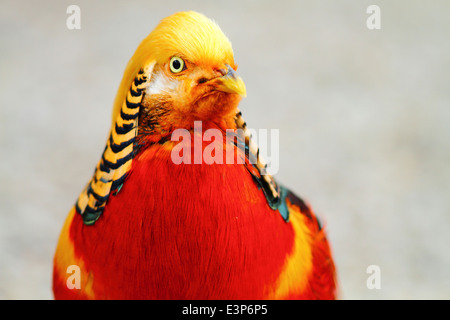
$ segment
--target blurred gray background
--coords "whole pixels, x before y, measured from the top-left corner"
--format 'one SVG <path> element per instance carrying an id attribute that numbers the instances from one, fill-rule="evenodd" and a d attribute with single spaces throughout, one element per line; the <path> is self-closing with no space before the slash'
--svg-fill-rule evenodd
<path id="1" fill-rule="evenodd" d="M 91 175 L 104 147 L 110 123 L 112 103 L 126 64 L 140 42 L 163 18 L 177 11 L 196 10 L 217 21 L 232 42 L 240 74 L 246 83 L 248 94 L 240 106 L 251 128 L 280 129 L 280 168 L 277 179 L 310 202 L 326 225 L 337 265 L 342 299 L 450 299 L 450 80 L 450 5 L 448 1 L 323 1 L 95 1 L 0 1 L 0 299 L 51 299 L 52 260 L 58 236 L 66 215 Z M 81 31 L 66 28 L 67 8 L 72 3 L 81 7 Z M 381 7 L 381 31 L 366 28 L 367 8 L 372 3 Z M 381 289 L 367 289 L 368 265 L 378 265 L 381 270 Z"/>

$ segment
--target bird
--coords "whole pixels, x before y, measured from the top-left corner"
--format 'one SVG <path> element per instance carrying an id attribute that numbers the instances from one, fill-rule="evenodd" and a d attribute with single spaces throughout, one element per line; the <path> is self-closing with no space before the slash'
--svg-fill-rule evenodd
<path id="1" fill-rule="evenodd" d="M 105 148 L 90 180 L 82 191 L 69 213 L 62 228 L 54 255 L 52 288 L 55 299 L 180 300 L 240 300 L 337 299 L 337 274 L 330 244 L 324 227 L 310 205 L 281 184 L 271 175 L 239 107 L 239 103 L 247 94 L 244 81 L 238 74 L 231 43 L 216 22 L 195 11 L 186 11 L 173 14 L 163 19 L 139 45 L 126 67 L 113 104 L 112 121 Z"/>

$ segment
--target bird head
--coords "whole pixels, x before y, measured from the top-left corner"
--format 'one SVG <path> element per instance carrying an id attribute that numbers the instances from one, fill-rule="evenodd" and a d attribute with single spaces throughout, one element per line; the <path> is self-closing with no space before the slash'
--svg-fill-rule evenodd
<path id="1" fill-rule="evenodd" d="M 177 13 L 162 20 L 158 26 L 142 41 L 129 63 L 115 102 L 113 121 L 116 117 L 133 79 L 138 70 L 146 67 L 149 71 L 149 79 L 141 105 L 139 121 L 139 130 L 144 129 L 149 122 L 155 127 L 155 118 L 158 122 L 156 126 L 167 132 L 180 127 L 189 129 L 195 120 L 199 120 L 213 122 L 222 127 L 230 127 L 239 102 L 246 94 L 245 84 L 236 72 L 237 67 L 235 63 L 231 44 L 218 25 L 200 13 L 190 11 Z"/>

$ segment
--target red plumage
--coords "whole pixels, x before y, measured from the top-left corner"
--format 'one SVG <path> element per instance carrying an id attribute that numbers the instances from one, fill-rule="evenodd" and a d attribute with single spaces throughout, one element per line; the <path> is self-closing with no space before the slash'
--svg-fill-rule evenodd
<path id="1" fill-rule="evenodd" d="M 111 197 L 103 214 L 94 227 L 84 225 L 81 215 L 75 215 L 70 230 L 76 256 L 80 256 L 94 279 L 93 286 L 95 298 L 106 299 L 264 299 L 268 293 L 268 287 L 276 282 L 288 254 L 292 251 L 295 234 L 291 224 L 284 221 L 278 212 L 270 209 L 262 191 L 258 188 L 244 165 L 236 164 L 215 164 L 209 165 L 183 164 L 177 165 L 172 162 L 169 148 L 162 145 L 152 145 L 144 150 L 134 159 L 131 173 L 118 194 Z M 284 298 L 334 298 L 334 272 L 329 250 L 323 231 L 319 231 L 316 219 L 311 215 L 309 227 L 314 235 L 313 252 L 314 266 L 308 290 L 299 295 L 287 296 Z M 62 275 L 55 273 L 55 297 L 60 298 L 85 298 L 81 292 L 70 290 L 59 280 Z"/>

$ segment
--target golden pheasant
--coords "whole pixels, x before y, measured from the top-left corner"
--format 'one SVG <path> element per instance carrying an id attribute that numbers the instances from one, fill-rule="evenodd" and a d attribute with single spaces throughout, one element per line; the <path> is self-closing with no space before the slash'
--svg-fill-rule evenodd
<path id="1" fill-rule="evenodd" d="M 165 18 L 140 44 L 127 66 L 114 103 L 112 125 L 105 149 L 92 177 L 70 212 L 61 233 L 54 259 L 53 291 L 56 299 L 334 299 L 336 288 L 334 264 L 324 230 L 309 206 L 292 192 L 278 184 L 269 174 L 238 108 L 239 102 L 246 93 L 244 82 L 238 75 L 231 44 L 216 23 L 196 12 L 181 12 Z M 78 266 L 79 287 L 68 286 L 68 266 Z M 229 132 L 241 132 L 230 138 Z"/>

